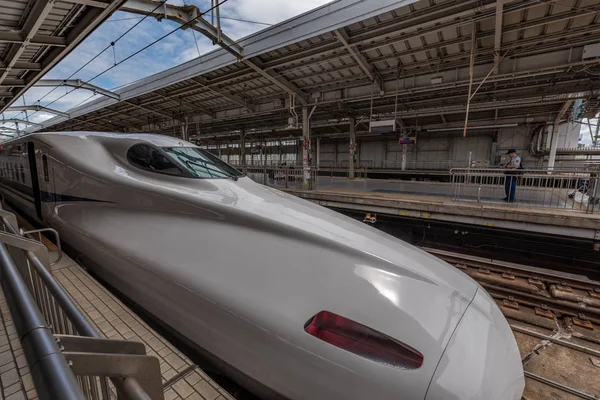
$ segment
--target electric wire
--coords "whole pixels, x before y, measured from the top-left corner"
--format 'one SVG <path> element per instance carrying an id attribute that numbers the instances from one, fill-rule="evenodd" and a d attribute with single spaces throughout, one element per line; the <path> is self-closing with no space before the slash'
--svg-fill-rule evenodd
<path id="1" fill-rule="evenodd" d="M 119 41 L 144 21 L 147 17 L 151 16 L 154 12 L 166 2 L 166 0 L 159 3 L 153 10 L 142 16 L 140 20 L 118 37 L 92 58 L 74 72 L 68 77 L 65 80 L 71 79 L 73 76 L 82 70 L 95 60 L 107 50 L 112 47 L 114 48 L 115 44 Z M 55 87 L 39 99 L 37 101 L 38 104 L 57 89 L 60 86 L 55 86 Z M 50 103 L 46 105 L 46 107 L 63 98 L 77 89 L 75 89 L 68 91 L 63 95 L 59 97 Z M 35 111 L 28 116 L 30 117 L 34 115 L 39 111 Z M 23 113 L 23 110 L 15 116 L 17 117 Z"/>
<path id="2" fill-rule="evenodd" d="M 157 39 L 135 52 L 111 66 L 102 71 L 83 83 L 89 83 L 113 69 L 144 51 L 178 31 L 195 22 L 199 18 L 200 18 L 210 11 L 211 11 L 218 6 L 216 5 L 212 7 L 205 12 L 200 14 L 174 29 Z M 54 100 L 46 105 L 45 108 L 53 104 L 66 96 L 76 89 L 71 90 L 73 91 L 68 91 L 63 95 Z M 222 5 L 229 0 L 222 0 L 218 5 Z M 163 2 L 158 6 L 151 12 L 146 15 L 147 16 L 157 9 L 157 8 L 165 2 Z M 30 117 L 38 112 L 36 111 L 30 115 Z M 135 28 L 141 21 L 134 25 Z M 118 39 L 120 39 L 125 35 L 121 35 Z M 127 33 L 134 28 L 131 28 Z M 109 48 L 110 46 L 106 47 Z"/>
<path id="3" fill-rule="evenodd" d="M 162 40 L 199 18 L 207 14 L 216 7 L 215 6 L 206 11 L 158 39 L 107 69 L 98 74 L 88 81 L 88 83 L 133 57 Z M 533 0 L 541 5 L 548 5 L 552 4 L 570 9 L 593 13 L 599 13 L 597 11 L 586 8 L 576 7 L 558 2 L 558 0 Z M 163 1 L 151 12 L 145 16 L 131 28 L 117 39 L 117 41 L 134 28 L 165 2 Z M 488 16 L 483 16 L 468 19 L 462 22 L 464 24 L 477 22 L 481 20 L 491 18 Z M 93 58 L 69 77 L 68 79 L 78 72 L 112 46 L 109 45 Z M 231 17 L 220 17 L 226 19 L 237 20 L 243 22 L 253 23 L 265 25 L 270 25 L 270 24 L 247 20 L 238 19 Z M 514 6 L 505 7 L 504 12 L 510 12 L 519 7 L 519 4 Z M 71 91 L 49 103 L 47 106 L 61 99 L 72 92 Z M 106 22 L 112 22 L 122 20 L 136 19 L 140 17 L 130 17 Z M 41 98 L 38 102 L 42 100 L 58 87 L 56 87 Z M 313 69 L 307 66 L 306 68 L 301 67 L 295 69 Z M 121 86 L 120 87 L 126 86 L 137 81 L 134 81 Z M 196 40 L 196 45 L 199 54 L 200 54 L 197 42 Z M 523 53 L 523 49 L 520 49 L 519 53 Z M 343 58 L 352 58 L 350 55 Z M 79 105 L 86 101 L 87 99 L 78 104 Z M 39 111 L 36 111 L 30 115 L 33 115 Z M 229 0 L 224 0 L 222 4 Z M 525 49 L 527 49 L 534 46 L 530 46 Z M 195 34 L 193 39 L 196 39 Z M 324 69 L 323 73 L 327 72 Z M 21 111 L 17 116 L 22 113 Z M 237 41 L 233 43 L 239 43 Z"/>
<path id="4" fill-rule="evenodd" d="M 221 14 L 220 18 L 223 19 L 231 20 L 241 22 L 254 24 L 268 26 L 273 26 L 274 24 L 256 21 L 243 19 L 239 18 L 223 16 Z M 126 17 L 128 18 L 123 18 L 111 20 L 106 21 L 107 23 L 131 20 L 142 18 L 143 17 Z M 212 16 L 212 14 L 208 14 L 205 16 Z"/>

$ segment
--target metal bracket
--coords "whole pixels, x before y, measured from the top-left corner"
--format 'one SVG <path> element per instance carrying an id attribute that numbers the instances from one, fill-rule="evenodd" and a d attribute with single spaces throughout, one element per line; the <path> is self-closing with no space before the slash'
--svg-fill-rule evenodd
<path id="1" fill-rule="evenodd" d="M 114 354 L 146 355 L 146 349 L 143 343 L 134 341 L 118 340 L 95 338 L 67 335 L 54 335 L 60 349 L 64 352 L 86 352 L 91 353 Z"/>
<path id="2" fill-rule="evenodd" d="M 2 209 L 1 211 L 0 209 L 0 218 L 5 219 L 6 219 L 6 223 L 10 224 L 14 228 L 18 229 L 18 222 L 14 213 L 9 212 Z"/>
<path id="3" fill-rule="evenodd" d="M 145 355 L 145 346 L 139 342 L 59 335 L 55 336 L 65 358 L 71 366 L 73 373 L 78 376 L 97 376 L 122 379 L 126 382 L 130 378 L 135 379 L 139 385 L 139 390 L 143 390 L 151 400 L 164 400 L 160 364 L 156 356 Z"/>
<path id="4" fill-rule="evenodd" d="M 49 269 L 49 261 L 48 252 L 46 246 L 41 243 L 40 242 L 23 237 L 10 233 L 4 232 L 0 232 L 0 241 L 10 246 L 16 247 L 23 250 L 28 251 L 32 251 L 45 267 Z"/>
<path id="5" fill-rule="evenodd" d="M 54 234 L 57 246 L 58 252 L 58 256 L 56 260 L 50 263 L 50 267 L 56 264 L 63 258 L 63 254 L 61 246 L 60 238 L 59 234 L 55 229 L 51 228 L 42 228 L 44 229 L 39 229 L 27 231 L 20 229 L 20 233 L 23 237 L 28 234 L 38 233 L 40 237 L 39 241 L 43 244 L 42 239 L 42 232 L 51 232 Z"/>

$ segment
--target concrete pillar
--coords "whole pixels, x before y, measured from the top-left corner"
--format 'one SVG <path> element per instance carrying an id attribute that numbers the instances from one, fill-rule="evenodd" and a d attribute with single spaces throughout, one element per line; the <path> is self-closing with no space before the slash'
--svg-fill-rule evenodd
<path id="1" fill-rule="evenodd" d="M 308 119 L 309 112 L 308 107 L 302 107 L 302 127 L 303 143 L 302 147 L 303 173 L 303 186 L 306 187 L 310 186 L 310 167 L 309 163 L 310 149 L 310 136 L 309 117 Z"/>
<path id="2" fill-rule="evenodd" d="M 351 117 L 349 122 L 350 124 L 350 128 L 349 151 L 349 178 L 353 179 L 355 177 L 355 173 L 354 156 L 357 150 L 356 143 L 356 135 L 355 118 Z"/>
<path id="3" fill-rule="evenodd" d="M 549 170 L 554 168 L 555 163 L 558 144 L 559 137 L 560 121 L 556 120 L 553 127 L 552 134 L 552 138 L 549 158 L 548 163 L 548 168 Z"/>
<path id="4" fill-rule="evenodd" d="M 243 129 L 240 135 L 240 165 L 245 166 L 246 164 L 246 159 L 245 152 L 246 154 L 245 139 L 245 133 Z"/>
<path id="5" fill-rule="evenodd" d="M 402 161 L 401 168 L 404 172 L 406 170 L 407 154 L 408 146 L 407 144 L 403 144 L 402 151 Z"/>

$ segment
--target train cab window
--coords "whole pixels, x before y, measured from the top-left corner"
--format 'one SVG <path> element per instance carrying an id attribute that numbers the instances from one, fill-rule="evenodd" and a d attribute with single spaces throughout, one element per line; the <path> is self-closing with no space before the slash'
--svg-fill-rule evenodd
<path id="1" fill-rule="evenodd" d="M 137 144 L 130 148 L 127 153 L 127 157 L 130 163 L 139 168 L 150 171 L 160 173 L 178 176 L 183 174 L 181 170 L 170 160 L 156 148 L 146 144 Z"/>
<path id="2" fill-rule="evenodd" d="M 42 166 L 44 178 L 45 183 L 50 181 L 49 176 L 48 162 L 46 154 L 43 154 L 42 157 Z"/>
<path id="3" fill-rule="evenodd" d="M 206 150 L 201 149 L 197 147 L 165 147 L 163 150 L 187 169 L 192 176 L 198 178 L 210 178 L 215 179 L 232 178 L 236 179 L 243 174 Z"/>

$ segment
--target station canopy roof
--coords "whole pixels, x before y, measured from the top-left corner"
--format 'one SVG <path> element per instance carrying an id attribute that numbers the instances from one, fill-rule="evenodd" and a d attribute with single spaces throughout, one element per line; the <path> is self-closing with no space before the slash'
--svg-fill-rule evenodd
<path id="1" fill-rule="evenodd" d="M 0 112 L 4 111 L 20 96 L 69 53 L 102 22 L 107 18 L 122 4 L 123 0 L 0 0 Z"/>
<path id="2" fill-rule="evenodd" d="M 490 126 L 514 123 L 533 123 L 595 115 L 599 110 L 600 70 L 600 0 L 368 0 L 339 0 L 239 40 L 244 55 L 241 60 L 222 48 L 118 90 L 119 99 L 101 98 L 69 111 L 69 116 L 56 117 L 44 123 L 41 130 L 100 130 L 120 132 L 152 132 L 179 136 L 183 124 L 191 137 L 197 136 L 209 140 L 236 140 L 242 131 L 249 137 L 287 137 L 299 134 L 295 119 L 301 124 L 303 106 L 310 110 L 312 135 L 345 137 L 349 129 L 349 117 L 355 117 L 358 131 L 364 134 L 370 120 L 394 119 L 406 131 L 460 128 L 464 123 L 469 90 L 473 93 L 468 120 L 471 126 Z"/>

